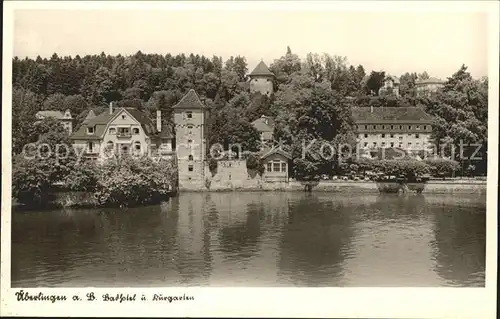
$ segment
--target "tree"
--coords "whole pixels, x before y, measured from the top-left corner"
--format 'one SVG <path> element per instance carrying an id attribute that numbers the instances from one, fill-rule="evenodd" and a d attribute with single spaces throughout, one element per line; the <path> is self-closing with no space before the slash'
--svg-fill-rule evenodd
<path id="1" fill-rule="evenodd" d="M 42 109 L 41 108 L 40 97 L 31 91 L 26 89 L 13 88 L 12 95 L 12 150 L 15 155 L 20 152 L 25 144 L 32 142 L 29 132 L 35 121 L 35 114 Z"/>
<path id="2" fill-rule="evenodd" d="M 65 110 L 65 106 L 64 102 L 66 97 L 64 94 L 59 93 L 55 93 L 47 97 L 43 104 L 43 109 L 46 110 L 63 111 Z"/>
<path id="3" fill-rule="evenodd" d="M 66 176 L 72 171 L 76 162 L 76 156 L 74 152 L 66 130 L 54 118 L 47 118 L 37 123 L 31 136 L 39 136 L 39 139 L 23 152 L 14 157 L 13 166 L 13 195 L 19 202 L 28 206 L 35 205 L 43 205 L 48 203 L 52 198 L 52 188 L 54 184 L 66 180 Z"/>
<path id="4" fill-rule="evenodd" d="M 385 78 L 385 72 L 381 71 L 380 72 L 374 71 L 372 71 L 370 75 L 368 77 L 366 81 L 366 92 L 369 94 L 378 95 L 379 93 L 380 88 L 383 86 L 383 82 Z"/>

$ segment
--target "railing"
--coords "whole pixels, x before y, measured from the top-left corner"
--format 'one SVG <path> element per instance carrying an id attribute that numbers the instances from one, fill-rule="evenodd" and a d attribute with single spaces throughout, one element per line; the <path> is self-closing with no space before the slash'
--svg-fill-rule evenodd
<path id="1" fill-rule="evenodd" d="M 133 135 L 129 132 L 118 132 L 117 135 L 117 137 L 123 138 L 130 137 Z"/>

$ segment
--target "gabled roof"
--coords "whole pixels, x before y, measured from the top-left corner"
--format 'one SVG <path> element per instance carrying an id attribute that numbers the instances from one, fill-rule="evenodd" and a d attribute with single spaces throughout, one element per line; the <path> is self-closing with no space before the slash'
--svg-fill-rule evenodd
<path id="1" fill-rule="evenodd" d="M 85 123 L 92 119 L 96 117 L 96 116 L 95 112 L 91 109 L 92 110 L 89 110 L 83 122 L 84 123 Z"/>
<path id="2" fill-rule="evenodd" d="M 37 116 L 50 117 L 58 119 L 65 119 L 63 112 L 57 111 L 52 111 L 49 110 L 45 111 L 40 111 L 36 113 Z"/>
<path id="3" fill-rule="evenodd" d="M 269 69 L 266 64 L 262 61 L 261 61 L 249 75 L 250 76 L 274 76 L 274 75 Z"/>
<path id="4" fill-rule="evenodd" d="M 107 126 L 120 112 L 124 111 L 126 112 L 141 124 L 142 127 L 146 134 L 150 136 L 158 133 L 157 132 L 153 123 L 151 119 L 144 113 L 134 108 L 116 108 L 111 115 L 109 112 L 104 112 L 97 116 L 89 119 L 81 125 L 79 129 L 71 135 L 71 139 L 101 139 L 104 135 Z M 95 127 L 95 133 L 92 135 L 87 135 L 87 127 Z"/>
<path id="5" fill-rule="evenodd" d="M 202 103 L 199 98 L 194 89 L 190 89 L 186 95 L 174 106 L 173 105 L 173 109 L 204 109 L 208 107 Z"/>
<path id="6" fill-rule="evenodd" d="M 261 159 L 267 158 L 268 157 L 274 154 L 278 154 L 283 156 L 287 158 L 288 159 L 292 159 L 292 155 L 282 149 L 281 147 L 273 147 L 269 149 L 266 149 L 260 152 L 262 155 L 261 154 Z"/>
<path id="7" fill-rule="evenodd" d="M 373 107 L 373 111 L 371 107 L 355 107 L 352 112 L 353 118 L 356 123 L 413 123 L 417 122 L 422 123 L 430 123 L 432 120 L 432 116 L 428 114 L 420 107 Z"/>
<path id="8" fill-rule="evenodd" d="M 273 132 L 274 130 L 274 120 L 271 118 L 263 115 L 263 116 L 258 119 L 257 119 L 251 123 L 255 128 L 257 131 L 262 132 Z M 268 121 L 266 125 L 266 120 Z"/>

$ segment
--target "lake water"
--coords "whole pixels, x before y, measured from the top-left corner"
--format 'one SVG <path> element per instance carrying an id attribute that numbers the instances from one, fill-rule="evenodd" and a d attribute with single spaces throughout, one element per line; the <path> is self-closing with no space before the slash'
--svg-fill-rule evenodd
<path id="1" fill-rule="evenodd" d="M 184 193 L 162 205 L 127 209 L 60 210 L 38 212 L 12 212 L 12 287 L 84 287 L 215 286 L 329 286 L 333 287 L 406 286 L 485 286 L 486 197 L 477 195 L 400 195 L 270 192 L 243 193 Z"/>

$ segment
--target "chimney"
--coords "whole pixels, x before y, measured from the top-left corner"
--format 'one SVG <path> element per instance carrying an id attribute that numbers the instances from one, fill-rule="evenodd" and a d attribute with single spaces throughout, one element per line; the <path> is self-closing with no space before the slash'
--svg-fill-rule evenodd
<path id="1" fill-rule="evenodd" d="M 161 126 L 162 128 L 161 119 L 161 110 L 157 110 L 156 113 L 156 127 L 158 132 L 161 132 Z"/>
<path id="2" fill-rule="evenodd" d="M 113 102 L 110 102 L 109 107 L 109 114 L 111 115 L 113 112 Z"/>

